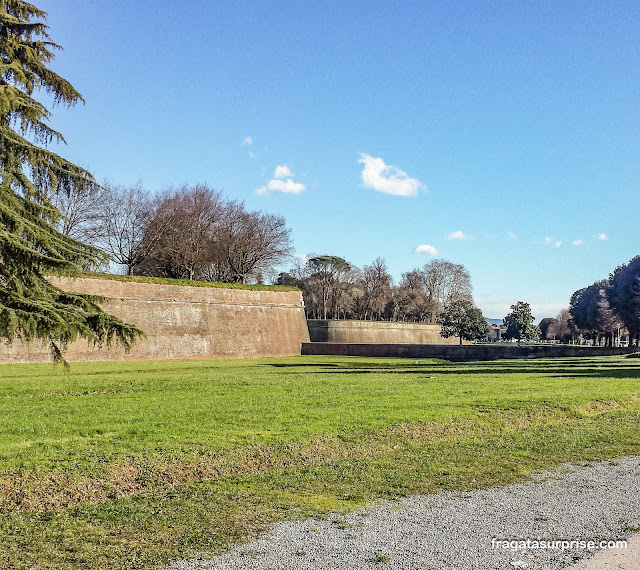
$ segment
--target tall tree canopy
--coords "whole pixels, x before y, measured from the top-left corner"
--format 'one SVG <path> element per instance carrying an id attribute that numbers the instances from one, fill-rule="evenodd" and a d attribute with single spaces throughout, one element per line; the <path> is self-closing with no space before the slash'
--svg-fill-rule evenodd
<path id="1" fill-rule="evenodd" d="M 630 344 L 635 341 L 636 346 L 640 346 L 640 256 L 636 256 L 626 264 L 618 267 L 610 277 L 610 285 L 607 291 L 607 296 L 614 313 L 622 320 L 630 335 Z"/>
<path id="2" fill-rule="evenodd" d="M 482 311 L 474 306 L 472 302 L 466 299 L 458 299 L 451 302 L 437 318 L 436 322 L 441 325 L 441 335 L 446 338 L 455 336 L 459 338 L 459 344 L 462 345 L 464 339 L 471 341 L 475 340 L 486 339 L 489 328 L 488 324 L 483 316 Z"/>
<path id="3" fill-rule="evenodd" d="M 595 339 L 598 345 L 602 334 L 608 345 L 612 345 L 615 332 L 622 324 L 616 317 L 607 298 L 607 291 L 609 287 L 608 281 L 602 280 L 573 293 L 570 302 L 570 312 L 573 325 Z"/>
<path id="4" fill-rule="evenodd" d="M 311 272 L 311 280 L 317 282 L 320 293 L 320 305 L 322 308 L 322 318 L 326 320 L 330 310 L 330 305 L 333 300 L 333 305 L 339 305 L 339 299 L 344 290 L 345 279 L 353 267 L 341 257 L 330 255 L 322 255 L 312 257 L 308 260 L 307 264 Z"/>
<path id="5" fill-rule="evenodd" d="M 49 343 L 54 359 L 62 360 L 62 351 L 67 343 L 80 336 L 97 343 L 111 342 L 115 337 L 128 348 L 140 331 L 103 312 L 92 297 L 64 292 L 52 285 L 45 277 L 56 272 L 70 273 L 96 266 L 106 258 L 101 252 L 56 230 L 61 215 L 48 198 L 54 193 L 70 193 L 96 185 L 92 175 L 46 148 L 51 142 L 64 142 L 62 135 L 47 124 L 52 114 L 45 106 L 34 98 L 34 91 L 43 90 L 53 98 L 54 104 L 74 105 L 83 99 L 71 84 L 48 67 L 58 46 L 50 40 L 45 12 L 23 0 L 0 0 L 0 336 L 10 340 L 20 338 L 24 340 L 41 339 Z"/>
<path id="6" fill-rule="evenodd" d="M 512 311 L 504 318 L 503 322 L 506 330 L 503 336 L 507 339 L 516 339 L 519 344 L 522 339 L 538 340 L 540 334 L 540 329 L 532 323 L 534 319 L 531 313 L 530 304 L 519 301 L 510 307 Z"/>

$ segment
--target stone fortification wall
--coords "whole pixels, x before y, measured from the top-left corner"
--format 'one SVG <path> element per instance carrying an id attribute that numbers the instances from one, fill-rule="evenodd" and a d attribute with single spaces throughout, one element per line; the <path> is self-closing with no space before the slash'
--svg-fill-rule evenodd
<path id="1" fill-rule="evenodd" d="M 459 344 L 459 338 L 443 338 L 440 334 L 440 326 L 435 324 L 424 324 L 400 322 L 336 320 L 308 320 L 309 333 L 311 342 L 336 343 L 362 343 L 385 344 L 438 344 L 455 345 Z"/>
<path id="2" fill-rule="evenodd" d="M 136 343 L 128 355 L 119 346 L 98 349 L 84 340 L 75 341 L 64 355 L 68 361 L 112 360 L 280 356 L 300 355 L 301 343 L 309 340 L 301 292 L 297 291 L 265 291 L 207 287 L 196 287 L 82 278 L 60 278 L 55 280 L 56 285 L 65 290 L 105 297 L 103 309 L 145 331 L 145 336 Z M 46 345 L 39 342 L 25 343 L 15 342 L 8 345 L 0 345 L 0 362 L 48 362 L 51 358 Z"/>
<path id="3" fill-rule="evenodd" d="M 637 347 L 593 347 L 570 345 L 545 345 L 519 346 L 515 344 L 497 344 L 457 346 L 447 345 L 384 344 L 355 344 L 311 342 L 302 344 L 302 355 L 329 355 L 379 357 L 400 357 L 416 359 L 423 358 L 438 358 L 455 362 L 464 361 L 483 361 L 503 359 L 515 359 L 622 355 L 638 351 Z"/>

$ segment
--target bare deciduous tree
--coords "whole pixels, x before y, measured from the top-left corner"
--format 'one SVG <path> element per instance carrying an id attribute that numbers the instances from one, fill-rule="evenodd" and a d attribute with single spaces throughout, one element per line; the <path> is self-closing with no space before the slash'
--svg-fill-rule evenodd
<path id="1" fill-rule="evenodd" d="M 422 269 L 416 269 L 403 274 L 399 285 L 394 285 L 384 259 L 378 258 L 360 270 L 339 257 L 309 255 L 305 265 L 300 263 L 288 273 L 282 273 L 278 282 L 298 285 L 303 291 L 306 313 L 311 318 L 349 318 L 399 321 L 434 322 L 438 314 L 450 303 L 457 300 L 471 301 L 471 285 L 468 271 L 462 266 L 443 260 L 436 260 L 428 264 Z"/>
<path id="2" fill-rule="evenodd" d="M 427 321 L 430 315 L 435 314 L 433 303 L 424 288 L 424 274 L 417 269 L 403 274 L 399 289 L 403 291 L 405 299 L 405 303 L 402 311 L 399 316 L 402 321 L 406 320 L 416 322 L 423 322 Z"/>
<path id="3" fill-rule="evenodd" d="M 153 212 L 153 202 L 149 193 L 139 183 L 132 187 L 108 185 L 102 188 L 97 197 L 96 213 L 88 226 L 89 241 L 106 251 L 115 263 L 125 266 L 127 274 L 133 275 L 135 271 L 152 252 L 155 243 L 150 238 L 148 228 Z"/>
<path id="4" fill-rule="evenodd" d="M 192 187 L 184 186 L 176 190 L 167 191 L 157 199 L 153 215 L 147 227 L 150 236 L 147 242 L 153 245 L 152 252 L 140 268 L 140 272 L 146 275 L 188 279 L 246 283 L 252 280 L 262 281 L 264 274 L 273 270 L 274 266 L 286 260 L 291 250 L 290 232 L 283 217 L 262 212 L 247 211 L 242 203 L 225 200 L 220 192 L 213 190 L 205 185 Z"/>
<path id="5" fill-rule="evenodd" d="M 426 264 L 423 268 L 423 284 L 429 305 L 429 312 L 427 318 L 428 322 L 435 322 L 437 315 L 441 313 L 446 306 L 457 300 L 471 300 L 471 286 L 470 275 L 464 266 L 441 259 L 436 259 Z"/>
<path id="6" fill-rule="evenodd" d="M 573 342 L 579 333 L 573 325 L 571 321 L 571 314 L 569 308 L 562 310 L 554 321 L 547 327 L 546 338 L 550 340 L 557 340 L 563 343 Z"/>
<path id="7" fill-rule="evenodd" d="M 275 265 L 284 261 L 291 253 L 291 244 L 290 231 L 287 227 L 284 217 L 277 215 L 260 212 L 247 212 L 242 203 L 228 203 L 227 208 L 216 248 L 218 252 L 218 263 L 226 266 L 231 281 L 236 282 L 246 283 L 250 277 L 256 277 Z"/>
<path id="8" fill-rule="evenodd" d="M 388 270 L 385 259 L 378 257 L 369 265 L 365 265 L 362 270 L 361 287 L 362 302 L 360 304 L 361 308 L 360 317 L 365 320 L 370 319 L 380 320 L 383 313 L 389 300 L 392 282 L 392 278 Z"/>
<path id="9" fill-rule="evenodd" d="M 86 184 L 73 187 L 69 193 L 57 191 L 49 193 L 48 198 L 53 205 L 58 209 L 61 215 L 58 230 L 63 234 L 80 241 L 91 241 L 93 234 L 92 229 L 101 206 L 103 189 L 94 184 Z"/>
<path id="10" fill-rule="evenodd" d="M 193 187 L 184 186 L 175 190 L 168 190 L 157 198 L 153 214 L 147 227 L 148 235 L 145 240 L 149 245 L 151 252 L 141 270 L 143 274 L 191 280 L 199 276 L 202 271 L 214 258 L 214 241 L 221 225 L 224 214 L 225 202 L 220 193 L 204 185 L 198 185 Z"/>

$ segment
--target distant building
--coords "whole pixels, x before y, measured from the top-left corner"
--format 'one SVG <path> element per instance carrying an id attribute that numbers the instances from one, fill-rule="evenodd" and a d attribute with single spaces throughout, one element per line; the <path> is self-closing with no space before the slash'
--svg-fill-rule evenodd
<path id="1" fill-rule="evenodd" d="M 489 330 L 487 336 L 489 342 L 498 342 L 502 340 L 502 335 L 505 329 L 502 325 L 500 325 L 489 323 Z"/>

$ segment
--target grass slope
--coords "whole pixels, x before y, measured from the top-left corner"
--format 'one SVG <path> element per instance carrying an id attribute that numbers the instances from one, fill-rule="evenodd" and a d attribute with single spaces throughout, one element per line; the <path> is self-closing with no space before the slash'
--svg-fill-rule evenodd
<path id="1" fill-rule="evenodd" d="M 179 279 L 139 276 L 119 275 L 107 273 L 82 273 L 68 276 L 82 278 L 108 280 L 124 282 L 132 282 L 195 287 L 237 289 L 267 291 L 297 291 L 300 289 L 290 286 L 258 284 L 228 283 Z M 61 275 L 66 276 L 66 274 Z"/>
<path id="2" fill-rule="evenodd" d="M 374 500 L 447 489 L 469 489 L 521 480 L 532 472 L 568 461 L 586 461 L 640 453 L 640 361 L 616 357 L 453 364 L 445 362 L 337 357 L 300 357 L 262 360 L 75 363 L 68 373 L 48 365 L 13 365 L 0 367 L 0 568 L 151 568 L 172 558 L 217 551 L 286 517 L 315 515 L 352 508 Z"/>

